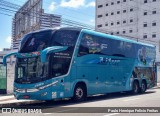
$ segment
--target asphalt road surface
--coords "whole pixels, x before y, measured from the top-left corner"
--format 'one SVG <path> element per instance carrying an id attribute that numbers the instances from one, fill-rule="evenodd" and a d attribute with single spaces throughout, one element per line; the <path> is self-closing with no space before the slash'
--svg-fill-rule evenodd
<path id="1" fill-rule="evenodd" d="M 37 108 L 41 109 L 42 113 L 43 114 L 29 114 L 30 116 L 34 115 L 43 116 L 65 116 L 63 115 L 72 116 L 119 116 L 160 116 L 160 113 L 153 113 L 159 111 L 160 111 L 160 88 L 156 88 L 158 89 L 152 89 L 148 90 L 145 94 L 133 95 L 126 93 L 117 93 L 105 95 L 98 95 L 91 97 L 88 98 L 85 102 L 77 103 L 71 100 L 51 101 L 41 103 L 37 104 L 31 104 L 24 107 L 27 108 Z M 127 112 L 125 111 L 136 112 L 134 111 L 141 112 L 145 112 L 143 113 L 124 113 L 123 112 Z M 12 116 L 17 116 L 17 114 L 12 114 Z M 3 114 L 3 116 L 8 115 L 10 114 Z M 19 107 L 23 109 L 23 106 L 19 106 Z M 22 115 L 27 115 L 28 116 L 28 114 L 24 114 Z M 121 111 L 122 113 L 121 113 L 118 111 Z M 147 110 L 147 114 L 146 112 Z"/>

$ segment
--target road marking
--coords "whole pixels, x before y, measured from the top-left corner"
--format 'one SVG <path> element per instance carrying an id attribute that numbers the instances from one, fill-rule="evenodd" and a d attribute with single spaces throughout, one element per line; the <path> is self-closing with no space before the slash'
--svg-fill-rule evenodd
<path id="1" fill-rule="evenodd" d="M 103 116 L 111 116 L 121 114 L 119 113 L 114 113 L 105 115 Z"/>
<path id="2" fill-rule="evenodd" d="M 74 108 L 70 109 L 57 111 L 54 113 L 60 113 L 68 111 L 77 110 L 79 108 Z"/>
<path id="3" fill-rule="evenodd" d="M 52 113 L 42 113 L 45 115 L 50 115 L 54 113 Z"/>
<path id="4" fill-rule="evenodd" d="M 141 98 L 135 98 L 131 99 L 123 100 L 124 101 L 133 101 Z"/>

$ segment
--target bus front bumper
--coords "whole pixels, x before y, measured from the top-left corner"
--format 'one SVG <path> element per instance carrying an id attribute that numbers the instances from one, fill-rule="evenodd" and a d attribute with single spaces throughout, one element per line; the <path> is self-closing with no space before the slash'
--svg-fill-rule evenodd
<path id="1" fill-rule="evenodd" d="M 20 91 L 20 88 L 18 92 L 17 90 L 15 91 L 14 89 L 14 94 L 15 98 L 19 100 L 21 99 L 36 100 L 47 100 L 58 99 L 64 97 L 64 93 L 63 92 L 56 89 L 55 90 L 57 91 L 50 91 L 52 90 L 51 88 L 47 88 L 47 89 L 40 90 L 32 89 L 21 89 Z"/>

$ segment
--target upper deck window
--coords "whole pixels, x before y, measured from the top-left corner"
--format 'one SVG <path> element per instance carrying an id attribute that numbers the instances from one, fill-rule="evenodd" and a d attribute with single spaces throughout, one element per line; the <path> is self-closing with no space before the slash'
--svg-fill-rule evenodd
<path id="1" fill-rule="evenodd" d="M 52 45 L 50 46 L 67 46 L 71 47 L 75 46 L 79 33 L 79 31 L 67 30 L 60 30 L 56 32 L 55 33 L 52 39 Z"/>
<path id="2" fill-rule="evenodd" d="M 23 53 L 33 52 L 42 50 L 48 46 L 48 42 L 51 36 L 51 31 L 46 31 L 42 32 L 38 32 L 31 34 L 26 35 L 22 40 L 20 48 L 20 52 Z"/>

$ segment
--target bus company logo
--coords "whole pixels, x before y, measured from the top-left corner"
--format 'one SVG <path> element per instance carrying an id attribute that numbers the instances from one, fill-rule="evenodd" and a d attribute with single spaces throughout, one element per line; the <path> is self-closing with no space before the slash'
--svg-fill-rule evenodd
<path id="1" fill-rule="evenodd" d="M 118 65 L 120 63 L 120 59 L 116 59 L 110 58 L 100 57 L 99 65 L 100 64 L 113 65 Z"/>
<path id="2" fill-rule="evenodd" d="M 106 49 L 108 48 L 108 44 L 101 44 L 101 50 Z"/>

